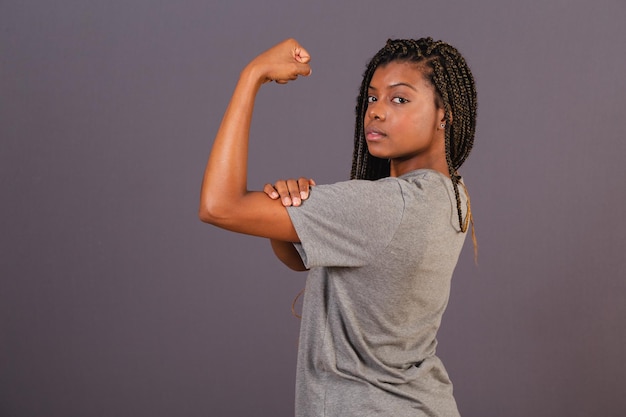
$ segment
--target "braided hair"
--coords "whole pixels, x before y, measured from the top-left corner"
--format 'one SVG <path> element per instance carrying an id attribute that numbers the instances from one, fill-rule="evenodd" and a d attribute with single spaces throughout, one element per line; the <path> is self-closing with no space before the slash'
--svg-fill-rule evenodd
<path id="1" fill-rule="evenodd" d="M 460 176 L 457 171 L 464 162 L 472 149 L 476 124 L 477 104 L 475 83 L 469 68 L 461 54 L 452 46 L 442 41 L 434 41 L 429 37 L 416 40 L 410 39 L 388 40 L 385 46 L 371 59 L 364 74 L 357 100 L 354 150 L 351 175 L 351 179 L 361 179 L 376 180 L 390 175 L 390 164 L 388 160 L 375 157 L 368 152 L 364 131 L 364 120 L 368 105 L 368 89 L 375 70 L 391 62 L 404 62 L 415 63 L 434 88 L 437 108 L 444 108 L 445 126 L 445 155 L 456 198 L 458 217 L 461 231 L 465 232 L 471 219 L 468 197 L 468 213 L 464 222 L 459 191 L 459 183 L 464 187 Z"/>

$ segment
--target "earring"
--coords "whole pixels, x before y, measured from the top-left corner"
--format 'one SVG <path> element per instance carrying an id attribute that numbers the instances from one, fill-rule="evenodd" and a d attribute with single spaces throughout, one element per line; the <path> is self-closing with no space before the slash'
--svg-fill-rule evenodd
<path id="1" fill-rule="evenodd" d="M 443 124 L 440 124 L 440 126 L 442 129 L 445 128 L 445 123 L 441 123 Z"/>

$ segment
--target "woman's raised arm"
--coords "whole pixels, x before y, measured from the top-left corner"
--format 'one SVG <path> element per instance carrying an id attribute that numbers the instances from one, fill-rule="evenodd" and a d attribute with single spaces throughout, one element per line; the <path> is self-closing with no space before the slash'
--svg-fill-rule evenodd
<path id="1" fill-rule="evenodd" d="M 248 64 L 241 74 L 214 141 L 202 182 L 199 216 L 202 221 L 231 231 L 293 242 L 299 240 L 286 210 L 278 201 L 269 199 L 265 193 L 247 191 L 247 167 L 249 134 L 256 95 L 262 84 L 273 81 L 282 84 L 310 74 L 310 57 L 307 51 L 291 38 L 273 47 L 258 56 Z"/>

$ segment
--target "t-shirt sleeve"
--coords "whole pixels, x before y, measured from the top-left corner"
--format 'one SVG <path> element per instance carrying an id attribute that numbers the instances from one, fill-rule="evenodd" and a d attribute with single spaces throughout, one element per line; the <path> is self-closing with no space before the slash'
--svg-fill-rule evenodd
<path id="1" fill-rule="evenodd" d="M 389 178 L 377 181 L 354 180 L 328 185 L 319 185 L 312 188 L 309 197 L 300 207 L 288 207 L 289 215 L 301 242 L 295 245 L 307 268 L 324 266 L 331 267 L 354 267 L 363 266 L 375 261 L 376 255 L 390 243 L 401 221 L 404 210 L 404 200 L 401 188 L 396 179 Z"/>

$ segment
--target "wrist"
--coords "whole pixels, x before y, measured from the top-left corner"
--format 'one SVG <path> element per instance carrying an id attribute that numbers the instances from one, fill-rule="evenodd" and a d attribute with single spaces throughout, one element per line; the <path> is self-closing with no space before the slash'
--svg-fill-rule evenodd
<path id="1" fill-rule="evenodd" d="M 269 80 L 267 79 L 258 68 L 250 63 L 240 72 L 239 82 L 248 85 L 255 87 L 257 90 L 264 83 Z"/>

